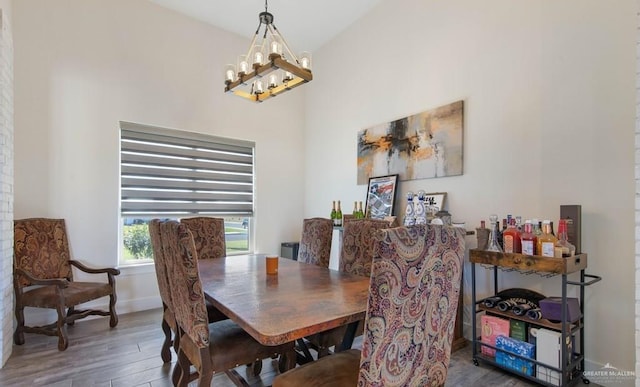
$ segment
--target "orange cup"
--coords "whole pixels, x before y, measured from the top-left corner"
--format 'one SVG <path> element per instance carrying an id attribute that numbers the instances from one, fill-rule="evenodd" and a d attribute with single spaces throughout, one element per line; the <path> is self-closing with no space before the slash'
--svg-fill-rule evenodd
<path id="1" fill-rule="evenodd" d="M 267 256 L 266 259 L 266 273 L 269 275 L 274 275 L 278 274 L 278 267 L 279 257 L 277 256 Z"/>

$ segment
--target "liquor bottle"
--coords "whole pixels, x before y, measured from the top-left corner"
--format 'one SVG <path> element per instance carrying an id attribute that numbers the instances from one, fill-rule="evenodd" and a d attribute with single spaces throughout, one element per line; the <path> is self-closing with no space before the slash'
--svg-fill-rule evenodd
<path id="1" fill-rule="evenodd" d="M 502 228 L 499 227 L 500 226 L 500 222 L 498 221 L 498 235 L 497 233 L 498 242 L 501 248 L 504 250 L 504 244 L 503 233 L 505 229 L 506 231 L 506 218 L 503 218 L 502 223 Z"/>
<path id="2" fill-rule="evenodd" d="M 539 222 L 539 220 L 534 218 L 532 221 L 533 230 L 533 234 L 537 237 L 535 238 L 539 238 L 542 233 L 541 222 Z M 536 253 L 539 255 L 539 252 Z"/>
<path id="3" fill-rule="evenodd" d="M 550 221 L 550 232 L 553 236 L 557 236 L 556 235 L 554 231 L 554 225 L 553 221 Z"/>
<path id="4" fill-rule="evenodd" d="M 498 242 L 499 224 L 497 215 L 491 215 L 490 218 L 491 231 L 489 236 L 489 240 L 486 251 L 504 252 Z"/>
<path id="5" fill-rule="evenodd" d="M 427 223 L 427 208 L 425 202 L 425 197 L 426 193 L 421 189 L 418 193 L 418 202 L 415 206 L 414 210 L 415 216 L 415 224 L 418 225 Z"/>
<path id="6" fill-rule="evenodd" d="M 405 214 L 403 224 L 405 226 L 411 226 L 415 225 L 415 221 L 414 200 L 414 196 L 413 192 L 409 191 L 406 196 L 407 200 L 407 204 L 405 210 Z"/>
<path id="7" fill-rule="evenodd" d="M 551 234 L 551 228 L 549 220 L 544 220 L 542 224 L 542 236 L 538 237 L 537 244 L 537 251 L 538 255 L 549 257 L 554 257 L 554 251 L 555 245 L 557 238 Z"/>
<path id="8" fill-rule="evenodd" d="M 336 201 L 333 201 L 333 204 L 331 212 L 330 217 L 333 223 L 333 226 L 337 226 L 337 222 L 336 217 L 337 213 L 336 208 Z"/>
<path id="9" fill-rule="evenodd" d="M 342 221 L 343 216 L 341 208 L 341 201 L 338 201 L 338 204 L 336 214 L 337 226 L 340 227 L 342 226 Z"/>
<path id="10" fill-rule="evenodd" d="M 516 221 L 516 226 L 517 230 L 521 233 L 524 231 L 524 227 L 522 222 L 522 218 L 521 216 L 517 216 L 515 217 Z"/>
<path id="11" fill-rule="evenodd" d="M 575 255 L 575 246 L 568 241 L 567 223 L 566 219 L 560 219 L 558 226 L 558 240 L 555 245 L 555 257 L 560 258 L 565 258 L 570 257 Z"/>
<path id="12" fill-rule="evenodd" d="M 533 232 L 533 226 L 531 220 L 525 220 L 524 229 L 523 233 L 521 235 L 521 242 L 522 254 L 531 255 L 536 255 L 537 242 L 537 238 Z"/>
<path id="13" fill-rule="evenodd" d="M 522 253 L 521 240 L 521 236 L 520 232 L 516 228 L 515 223 L 515 219 L 511 218 L 510 223 L 505 231 L 503 231 L 503 249 L 505 253 Z"/>

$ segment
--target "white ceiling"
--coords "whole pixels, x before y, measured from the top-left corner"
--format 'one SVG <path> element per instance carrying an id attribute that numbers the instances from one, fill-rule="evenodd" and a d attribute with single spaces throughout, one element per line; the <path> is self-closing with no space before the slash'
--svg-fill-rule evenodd
<path id="1" fill-rule="evenodd" d="M 268 11 L 274 15 L 274 23 L 294 51 L 315 51 L 338 34 L 380 2 L 382 0 L 318 0 L 314 1 L 294 0 L 269 0 L 268 5 Z M 243 36 L 250 40 L 259 24 L 258 14 L 264 10 L 265 4 L 264 0 L 149 0 L 154 3 Z"/>

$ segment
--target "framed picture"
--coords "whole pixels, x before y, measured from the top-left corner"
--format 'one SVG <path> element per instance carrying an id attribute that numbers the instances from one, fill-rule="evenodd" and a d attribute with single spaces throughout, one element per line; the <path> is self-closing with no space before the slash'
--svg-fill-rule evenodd
<path id="1" fill-rule="evenodd" d="M 425 198 L 426 214 L 428 218 L 434 217 L 437 212 L 444 209 L 444 207 L 446 196 L 446 192 L 439 192 L 437 193 L 426 193 Z"/>
<path id="2" fill-rule="evenodd" d="M 369 181 L 366 202 L 366 216 L 375 219 L 383 219 L 394 214 L 394 207 L 398 178 L 398 174 L 390 175 L 370 178 Z"/>

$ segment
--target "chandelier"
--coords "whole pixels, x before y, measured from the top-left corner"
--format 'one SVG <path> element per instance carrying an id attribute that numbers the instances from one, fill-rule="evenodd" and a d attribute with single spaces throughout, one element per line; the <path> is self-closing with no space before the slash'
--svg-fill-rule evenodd
<path id="1" fill-rule="evenodd" d="M 301 53 L 299 59 L 292 51 L 273 23 L 274 17 L 268 10 L 267 0 L 265 0 L 265 11 L 259 14 L 259 24 L 246 55 L 239 55 L 237 66 L 232 64 L 227 65 L 225 69 L 225 92 L 229 92 L 255 102 L 260 102 L 283 93 L 312 80 L 311 63 L 311 55 L 307 52 Z M 264 25 L 263 33 L 260 32 Z"/>

